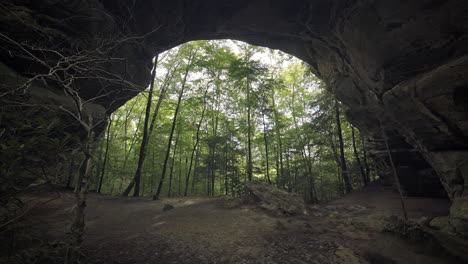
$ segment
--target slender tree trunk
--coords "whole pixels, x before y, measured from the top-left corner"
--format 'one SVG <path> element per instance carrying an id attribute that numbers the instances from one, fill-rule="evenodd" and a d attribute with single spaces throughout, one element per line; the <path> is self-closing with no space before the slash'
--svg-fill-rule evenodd
<path id="1" fill-rule="evenodd" d="M 293 163 L 294 171 L 294 181 L 292 185 L 293 186 L 295 187 L 293 188 L 292 189 L 293 192 L 297 192 L 298 188 L 297 187 L 298 169 L 297 161 Z"/>
<path id="2" fill-rule="evenodd" d="M 91 156 L 87 152 L 83 161 L 81 165 L 79 177 L 74 193 L 75 195 L 75 202 L 76 206 L 74 208 L 75 211 L 70 232 L 70 237 L 71 239 L 69 247 L 66 252 L 65 263 L 69 263 L 71 264 L 78 263 L 80 246 L 83 240 L 83 234 L 85 226 L 85 215 L 86 201 L 88 189 L 88 181 L 90 173 L 91 167 Z"/>
<path id="3" fill-rule="evenodd" d="M 359 154 L 357 150 L 356 143 L 354 126 L 351 126 L 352 133 L 352 137 L 353 149 L 356 160 L 356 161 L 358 164 L 362 178 L 364 186 L 367 186 L 368 184 L 368 179 L 365 173 L 363 166 L 359 157 Z"/>
<path id="4" fill-rule="evenodd" d="M 179 164 L 178 177 L 177 196 L 180 196 L 181 194 L 181 183 L 182 167 L 182 155 L 183 154 L 179 155 Z M 180 149 L 179 151 L 181 152 Z"/>
<path id="5" fill-rule="evenodd" d="M 398 175 L 393 160 L 389 146 L 388 141 L 387 135 L 386 134 L 384 128 L 380 122 L 380 126 L 382 130 L 382 134 L 385 144 L 387 152 L 390 162 L 393 173 L 394 179 L 398 189 L 400 196 L 400 200 L 405 221 L 409 220 L 408 219 L 406 207 L 403 192 L 400 183 Z"/>
<path id="6" fill-rule="evenodd" d="M 216 102 L 215 113 L 215 118 L 214 122 L 213 131 L 214 142 L 212 148 L 211 161 L 210 159 L 211 167 L 210 165 L 211 171 L 211 180 L 210 185 L 211 191 L 210 189 L 211 196 L 215 196 L 215 186 L 216 174 L 216 170 L 218 166 L 216 157 L 217 155 L 218 132 L 219 120 L 219 108 L 220 102 L 219 98 L 220 94 L 219 87 L 218 83 L 216 81 L 216 87 L 215 89 L 216 93 L 216 97 L 215 104 Z M 219 76 L 217 76 L 218 81 L 219 80 Z"/>
<path id="7" fill-rule="evenodd" d="M 97 179 L 96 180 L 96 185 L 95 189 L 97 190 L 99 186 L 99 183 L 101 172 L 103 168 L 102 164 L 103 162 L 103 153 L 105 152 L 105 148 L 106 138 L 105 140 L 106 134 L 101 141 L 100 139 L 99 155 L 97 160 L 95 163 L 98 165 L 94 167 L 96 169 L 93 175 L 96 175 Z M 108 126 L 106 125 L 106 132 Z"/>
<path id="8" fill-rule="evenodd" d="M 199 145 L 195 154 L 195 162 L 194 166 L 192 180 L 191 189 L 192 195 L 195 189 L 195 184 L 198 178 L 197 175 L 197 170 L 199 163 L 200 152 L 200 148 Z"/>
<path id="9" fill-rule="evenodd" d="M 279 158 L 279 154 L 277 148 L 275 144 L 273 144 L 273 149 L 275 161 L 276 177 L 276 183 L 277 187 L 279 187 L 279 183 L 278 182 L 280 178 L 280 171 Z"/>
<path id="10" fill-rule="evenodd" d="M 330 147 L 331 147 L 334 159 L 337 166 L 336 165 L 337 171 L 336 169 L 337 177 L 337 182 L 339 183 L 338 188 L 338 192 L 341 196 L 342 195 L 344 194 L 343 181 L 341 174 L 341 163 L 339 155 L 336 148 L 336 141 L 331 131 L 330 132 L 329 137 Z"/>
<path id="11" fill-rule="evenodd" d="M 172 193 L 172 186 L 173 174 L 173 170 L 174 168 L 176 155 L 178 142 L 179 142 L 180 132 L 179 130 L 179 133 L 178 133 L 175 141 L 173 154 L 172 158 L 170 171 L 169 178 L 168 196 L 169 197 L 171 197 Z"/>
<path id="12" fill-rule="evenodd" d="M 106 146 L 104 154 L 104 161 L 103 161 L 101 173 L 99 183 L 97 192 L 101 194 L 101 190 L 105 173 L 108 157 L 108 153 L 110 140 L 110 132 L 112 125 L 112 119 L 110 115 L 109 116 L 108 120 L 107 135 L 106 142 Z"/>
<path id="13" fill-rule="evenodd" d="M 248 181 L 252 181 L 253 173 L 252 151 L 252 142 L 251 137 L 252 131 L 251 116 L 250 87 L 250 83 L 248 80 L 247 89 L 247 110 L 248 134 L 248 162 L 247 167 Z"/>
<path id="14" fill-rule="evenodd" d="M 292 190 L 292 186 L 290 177 L 291 173 L 290 158 L 290 152 L 288 149 L 286 152 L 286 161 L 287 173 L 288 177 L 287 178 L 288 180 L 287 185 L 288 183 L 287 190 L 289 192 L 293 191 Z"/>
<path id="15" fill-rule="evenodd" d="M 207 196 L 211 196 L 211 181 L 210 183 L 211 175 L 211 167 L 209 167 L 210 171 L 208 174 L 207 172 L 206 179 L 206 194 Z M 208 161 L 208 166 L 212 166 L 211 165 L 211 160 L 209 163 Z M 211 155 L 210 156 L 211 158 Z"/>
<path id="16" fill-rule="evenodd" d="M 92 147 L 96 136 L 92 130 L 92 119 L 89 119 L 86 126 L 83 127 L 86 132 L 86 138 L 83 142 L 84 145 L 82 150 L 84 157 L 80 167 L 79 176 L 74 190 L 75 200 L 74 214 L 69 234 L 70 240 L 66 251 L 64 264 L 72 264 L 79 263 L 79 253 L 82 242 L 85 225 L 85 213 L 87 194 L 89 187 L 89 181 L 92 168 Z M 85 123 L 80 114 L 81 121 Z"/>
<path id="17" fill-rule="evenodd" d="M 146 149 L 148 142 L 148 133 L 149 121 L 151 112 L 152 96 L 153 95 L 156 72 L 158 60 L 158 55 L 155 56 L 152 72 L 152 78 L 149 91 L 147 103 L 144 123 L 143 134 L 142 142 L 140 148 L 138 163 L 135 175 L 133 180 L 124 192 L 122 196 L 128 196 L 128 195 L 134 186 L 135 188 L 133 196 L 138 197 L 140 193 L 140 184 L 143 166 L 146 156 Z"/>
<path id="18" fill-rule="evenodd" d="M 228 152 L 227 154 L 228 148 L 228 144 L 226 141 L 224 149 L 224 180 L 225 194 L 227 197 L 228 193 Z"/>
<path id="19" fill-rule="evenodd" d="M 206 100 L 207 98 L 208 86 L 203 96 L 203 108 L 200 120 L 197 125 L 196 140 L 192 150 L 188 172 L 186 178 L 184 194 L 184 196 L 187 196 L 188 192 L 188 188 L 190 176 L 191 171 L 195 153 L 199 143 L 200 139 L 200 132 L 201 126 L 203 122 L 207 106 Z"/>
<path id="20" fill-rule="evenodd" d="M 269 158 L 268 143 L 266 126 L 265 121 L 265 114 L 263 110 L 262 112 L 263 127 L 263 131 L 265 150 L 266 168 L 266 172 L 267 180 L 270 185 L 272 184 L 270 176 Z"/>
<path id="21" fill-rule="evenodd" d="M 218 166 L 216 157 L 217 155 L 217 140 L 218 140 L 217 136 L 218 128 L 219 116 L 218 105 L 217 107 L 215 120 L 214 133 L 214 139 L 215 141 L 212 148 L 211 169 L 211 192 L 210 190 L 211 196 L 215 196 L 215 186 L 216 174 L 216 170 Z"/>
<path id="22" fill-rule="evenodd" d="M 320 174 L 320 200 L 324 201 L 324 190 L 323 186 L 324 188 L 323 181 L 323 174 Z M 322 159 L 320 155 L 319 159 L 318 170 L 320 173 L 321 169 L 321 163 Z M 321 153 L 321 149 L 320 152 L 318 153 Z"/>
<path id="23" fill-rule="evenodd" d="M 151 119 L 151 123 L 149 127 L 149 137 L 152 134 L 154 129 L 157 118 L 159 114 L 160 107 L 165 98 L 167 91 L 167 86 L 168 86 L 171 79 L 170 77 L 166 76 L 165 81 L 162 85 L 157 103 Z M 169 74 L 168 72 L 167 76 Z"/>
<path id="24" fill-rule="evenodd" d="M 164 79 L 164 82 L 161 86 L 159 97 L 152 116 L 148 134 L 148 140 L 147 144 L 149 144 L 151 137 L 152 133 L 153 133 L 156 121 L 159 114 L 160 107 L 165 98 L 167 91 L 167 89 L 174 72 L 178 69 L 178 63 L 173 69 L 168 71 Z M 151 187 L 151 192 L 149 193 L 153 193 L 154 181 L 154 177 L 155 173 L 154 168 L 155 157 L 155 153 L 153 150 L 152 165 L 152 172 L 150 177 Z"/>
<path id="25" fill-rule="evenodd" d="M 190 64 L 193 58 L 192 56 L 189 60 L 189 64 L 186 69 L 180 92 L 178 98 L 178 100 L 176 108 L 174 115 L 173 120 L 171 131 L 168 142 L 165 159 L 163 164 L 162 173 L 156 194 L 153 196 L 153 200 L 158 200 L 162 189 L 162 187 L 166 173 L 168 160 L 169 159 L 170 151 L 172 143 L 173 136 L 177 122 L 177 118 L 180 108 L 181 103 L 185 88 L 187 79 L 190 69 Z"/>
<path id="26" fill-rule="evenodd" d="M 152 169 L 150 181 L 150 192 L 152 195 L 154 188 L 154 179 L 153 175 L 155 174 L 155 151 L 153 148 L 152 155 L 152 160 L 151 165 Z"/>
<path id="27" fill-rule="evenodd" d="M 274 91 L 272 93 L 272 101 L 273 109 L 275 120 L 275 128 L 278 142 L 279 146 L 278 151 L 280 169 L 279 172 L 279 178 L 277 179 L 277 183 L 278 187 L 283 187 L 284 189 L 284 176 L 283 155 L 283 148 L 281 132 L 280 127 L 280 122 L 278 112 L 276 108 L 275 98 Z"/>
<path id="28" fill-rule="evenodd" d="M 137 139 L 137 135 L 139 131 L 139 128 L 143 114 L 144 113 L 141 113 L 138 120 L 136 127 L 136 130 L 132 139 L 132 142 L 129 149 L 125 154 L 122 170 L 124 174 L 123 173 L 121 184 L 122 185 L 125 180 L 126 182 L 127 177 L 125 176 L 127 175 L 126 170 L 128 162 L 128 160 L 133 149 L 136 144 Z M 123 186 L 119 186 L 119 191 L 121 191 L 121 187 Z"/>
<path id="29" fill-rule="evenodd" d="M 335 115 L 337 127 L 337 134 L 339 138 L 340 156 L 340 161 L 342 170 L 341 173 L 345 186 L 346 193 L 350 193 L 352 190 L 347 169 L 346 161 L 345 157 L 344 148 L 344 144 L 342 134 L 340 115 L 339 106 L 338 102 L 335 98 Z"/>
<path id="30" fill-rule="evenodd" d="M 368 163 L 367 152 L 366 145 L 363 137 L 361 133 L 362 148 L 363 150 L 363 158 L 365 169 L 366 177 L 369 183 L 370 179 L 370 168 Z M 375 181 L 375 177 L 373 177 L 373 181 Z"/>
<path id="31" fill-rule="evenodd" d="M 308 154 L 308 158 L 309 164 L 308 168 L 309 176 L 309 187 L 310 192 L 311 200 L 313 203 L 317 203 L 318 201 L 318 197 L 316 188 L 315 179 L 312 169 L 312 166 L 316 157 L 312 158 L 311 155 L 310 142 L 308 142 L 307 146 Z M 319 149 L 319 154 L 321 151 L 321 149 Z M 319 172 L 318 168 L 316 171 Z"/>

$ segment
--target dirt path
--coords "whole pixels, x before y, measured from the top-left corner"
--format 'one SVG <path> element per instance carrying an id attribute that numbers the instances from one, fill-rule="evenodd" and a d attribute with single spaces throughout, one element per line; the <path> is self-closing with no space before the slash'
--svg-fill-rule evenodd
<path id="1" fill-rule="evenodd" d="M 87 212 L 87 224 L 84 251 L 91 263 L 247 263 L 426 263 L 462 263 L 439 252 L 434 252 L 433 248 L 412 245 L 392 235 L 381 232 L 386 218 L 393 214 L 400 214 L 398 196 L 390 190 L 386 190 L 378 187 L 372 187 L 354 193 L 334 202 L 310 208 L 311 213 L 307 216 L 286 217 L 274 216 L 251 205 L 228 210 L 222 206 L 218 199 L 199 198 L 169 199 L 154 201 L 144 198 L 123 198 L 90 194 Z M 60 240 L 67 231 L 73 204 L 72 194 L 68 192 L 59 192 L 59 198 L 31 210 L 29 217 L 33 223 L 46 232 L 45 236 L 53 240 Z M 447 214 L 449 203 L 444 200 L 414 198 L 407 200 L 410 217 L 431 216 Z M 56 193 L 48 193 L 40 196 L 36 195 L 25 197 L 25 201 L 43 202 L 53 197 Z M 162 211 L 165 204 L 174 205 L 174 210 Z"/>

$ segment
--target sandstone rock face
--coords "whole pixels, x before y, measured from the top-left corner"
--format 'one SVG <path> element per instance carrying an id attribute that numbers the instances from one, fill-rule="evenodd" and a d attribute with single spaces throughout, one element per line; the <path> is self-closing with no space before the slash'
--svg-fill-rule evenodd
<path id="1" fill-rule="evenodd" d="M 454 199 L 453 203 L 450 209 L 450 224 L 454 229 L 457 234 L 463 237 L 468 238 L 468 196 L 463 197 Z"/>
<path id="2" fill-rule="evenodd" d="M 458 218 L 459 219 L 468 221 L 468 197 L 461 197 L 463 198 L 458 198 L 454 200 L 452 206 L 450 210 L 450 216 L 454 218 Z"/>
<path id="3" fill-rule="evenodd" d="M 453 203 L 450 209 L 450 216 L 441 216 L 433 218 L 430 222 L 429 226 L 436 229 L 448 234 L 462 236 L 460 237 L 468 238 L 468 196 L 464 197 L 453 199 Z"/>
<path id="4" fill-rule="evenodd" d="M 346 107 L 348 117 L 366 136 L 373 155 L 377 159 L 382 176 L 389 175 L 388 158 L 382 143 L 382 129 L 388 135 L 392 156 L 396 163 L 403 186 L 408 194 L 436 196 L 441 193 L 441 184 L 451 199 L 468 195 L 468 135 L 468 15 L 468 2 L 464 0 L 434 0 L 406 1 L 290 0 L 271 1 L 265 0 L 215 0 L 173 1 L 95 0 L 63 1 L 43 0 L 17 0 L 0 4 L 0 32 L 20 42 L 37 43 L 52 47 L 96 47 L 104 39 L 125 39 L 115 49 L 114 55 L 123 59 L 107 65 L 109 71 L 142 89 L 149 83 L 151 58 L 156 53 L 190 40 L 205 39 L 230 38 L 279 49 L 296 56 L 309 63 L 317 75 L 322 78 Z M 40 66 L 30 63 L 18 54 L 9 52 L 11 44 L 1 37 L 0 60 L 20 76 L 27 77 L 40 70 Z M 95 102 L 110 112 L 138 93 L 138 89 L 127 89 L 124 83 L 106 86 L 108 93 Z M 92 80 L 83 80 L 80 93 L 85 99 L 100 95 Z"/>

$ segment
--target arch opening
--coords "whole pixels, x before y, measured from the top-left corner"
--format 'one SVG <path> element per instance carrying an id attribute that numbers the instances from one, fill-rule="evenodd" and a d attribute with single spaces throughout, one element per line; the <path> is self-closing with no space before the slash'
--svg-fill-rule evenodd
<path id="1" fill-rule="evenodd" d="M 265 182 L 289 191 L 300 193 L 308 203 L 334 199 L 345 192 L 344 181 L 351 190 L 366 185 L 377 177 L 371 169 L 371 159 L 363 154 L 363 139 L 355 128 L 346 120 L 341 106 L 325 88 L 323 82 L 311 73 L 310 66 L 296 58 L 279 51 L 230 40 L 189 42 L 161 54 L 157 58 L 155 83 L 149 89 L 152 98 L 149 102 L 148 89 L 128 102 L 110 116 L 111 120 L 101 146 L 100 180 L 96 180 L 98 190 L 108 193 L 142 196 L 155 195 L 159 198 L 168 196 L 205 195 L 211 196 L 226 195 L 238 196 L 242 194 L 243 182 L 252 180 Z M 345 181 L 338 162 L 341 143 L 345 157 Z M 142 141 L 145 153 L 140 152 Z M 115 160 L 107 159 L 108 155 L 114 156 Z M 337 116 L 341 130 L 337 129 Z M 339 113 L 335 115 L 335 103 Z M 135 140 L 145 136 L 146 140 Z"/>

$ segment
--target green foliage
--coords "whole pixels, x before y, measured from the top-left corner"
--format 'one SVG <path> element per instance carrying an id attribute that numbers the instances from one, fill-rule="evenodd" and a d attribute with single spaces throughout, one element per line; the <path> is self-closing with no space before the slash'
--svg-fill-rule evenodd
<path id="1" fill-rule="evenodd" d="M 153 195 L 159 179 L 176 104 L 177 97 L 191 51 L 196 49 L 198 54 L 191 66 L 176 128 L 177 147 L 172 144 L 170 159 L 172 178 L 172 195 L 183 195 L 189 164 L 194 163 L 189 174 L 189 195 L 228 195 L 239 196 L 245 192 L 242 182 L 247 180 L 249 167 L 248 148 L 249 128 L 251 133 L 252 172 L 254 180 L 266 180 L 270 176 L 272 184 L 302 194 L 307 201 L 328 200 L 341 195 L 343 187 L 337 155 L 338 141 L 334 111 L 334 99 L 320 80 L 311 73 L 307 65 L 292 57 L 278 52 L 233 41 L 198 41 L 185 44 L 160 55 L 155 85 L 154 106 L 159 95 L 159 89 L 166 89 L 167 93 L 161 105 L 154 132 L 149 141 L 147 158 L 143 168 L 142 191 L 144 195 Z M 103 192 L 119 194 L 129 183 L 135 170 L 142 136 L 143 116 L 146 104 L 146 93 L 142 93 L 112 114 L 113 123 L 110 135 L 110 149 Z M 361 186 L 362 182 L 352 148 L 351 125 L 341 116 L 346 159 L 349 164 L 349 172 L 354 189 Z M 196 143 L 197 128 L 203 112 L 204 117 L 200 127 L 200 140 L 192 160 L 192 151 Z M 361 138 L 357 132 L 358 155 L 363 159 Z M 164 184 L 162 194 L 167 195 L 169 184 Z"/>

